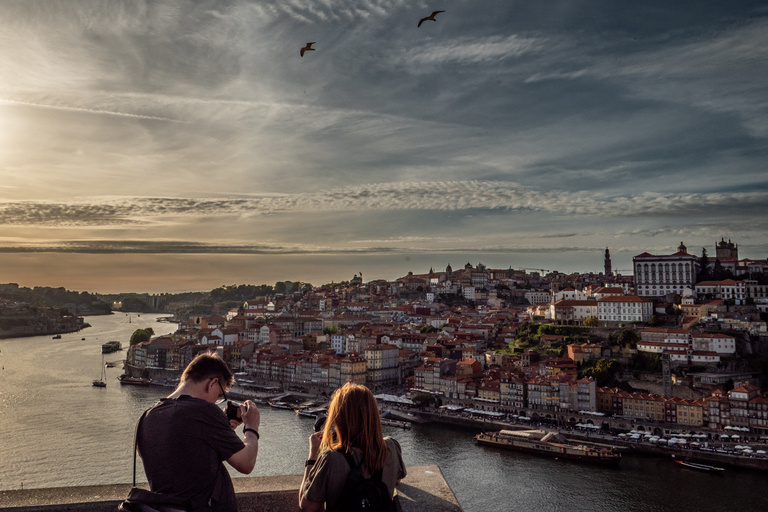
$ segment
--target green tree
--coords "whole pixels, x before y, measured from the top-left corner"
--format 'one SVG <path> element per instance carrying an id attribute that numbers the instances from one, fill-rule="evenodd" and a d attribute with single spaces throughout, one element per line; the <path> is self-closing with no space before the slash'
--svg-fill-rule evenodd
<path id="1" fill-rule="evenodd" d="M 706 248 L 702 248 L 702 255 L 700 259 L 700 270 L 697 282 L 703 281 L 709 279 L 710 275 L 709 266 L 709 259 L 707 253 Z"/>
<path id="2" fill-rule="evenodd" d="M 137 329 L 132 335 L 130 339 L 130 345 L 134 345 L 140 343 L 150 340 L 152 335 L 154 335 L 154 330 L 150 327 L 142 329 Z"/>
<path id="3" fill-rule="evenodd" d="M 712 276 L 714 280 L 721 280 L 725 279 L 726 272 L 722 264 L 719 259 L 716 259 L 714 263 L 713 269 Z"/>
<path id="4" fill-rule="evenodd" d="M 594 317 L 590 317 L 584 320 L 584 326 L 591 327 L 598 327 L 599 323 L 598 318 Z"/>
<path id="5" fill-rule="evenodd" d="M 655 314 L 649 318 L 648 322 L 647 322 L 649 326 L 654 326 L 659 325 L 660 321 L 658 316 Z"/>
<path id="6" fill-rule="evenodd" d="M 425 407 L 434 403 L 435 403 L 435 397 L 432 395 L 424 393 L 419 393 L 412 398 L 412 400 L 417 407 Z"/>
<path id="7" fill-rule="evenodd" d="M 594 365 L 583 369 L 582 374 L 583 377 L 592 377 L 596 382 L 598 386 L 604 386 L 612 384 L 615 380 L 616 376 L 621 370 L 621 364 L 614 360 L 610 359 L 599 359 Z"/>

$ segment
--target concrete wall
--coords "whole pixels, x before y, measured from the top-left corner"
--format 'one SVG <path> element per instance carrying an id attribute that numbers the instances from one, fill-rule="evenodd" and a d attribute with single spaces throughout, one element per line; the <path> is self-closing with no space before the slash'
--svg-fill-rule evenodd
<path id="1" fill-rule="evenodd" d="M 118 504 L 126 497 L 131 486 L 126 484 L 111 485 L 0 491 L 0 511 L 27 512 L 39 511 L 52 512 L 115 512 Z M 397 486 L 397 495 L 403 512 L 462 512 L 452 491 L 444 479 L 438 465 L 407 467 L 408 476 Z M 298 511 L 298 488 L 301 482 L 302 475 L 289 475 L 285 476 L 233 478 L 238 500 L 239 512 L 275 512 Z"/>

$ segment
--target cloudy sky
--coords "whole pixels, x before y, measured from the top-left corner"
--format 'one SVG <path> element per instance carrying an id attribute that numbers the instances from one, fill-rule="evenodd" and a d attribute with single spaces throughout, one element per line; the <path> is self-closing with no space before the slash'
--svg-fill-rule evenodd
<path id="1" fill-rule="evenodd" d="M 207 289 L 220 285 L 298 280 L 319 284 L 363 273 L 366 280 L 480 262 L 490 267 L 601 271 L 605 247 L 610 247 L 615 269 L 631 269 L 631 257 L 644 251 L 671 254 L 682 240 L 695 255 L 724 237 L 739 244 L 741 257 L 768 258 L 768 9 L 764 2 L 547 0 L 538 2 L 507 0 L 388 0 L 72 1 L 2 0 L 0 14 L 0 281 L 102 292 Z M 417 28 L 418 20 L 435 10 L 446 11 Z M 311 40 L 316 50 L 300 58 L 299 49 Z"/>

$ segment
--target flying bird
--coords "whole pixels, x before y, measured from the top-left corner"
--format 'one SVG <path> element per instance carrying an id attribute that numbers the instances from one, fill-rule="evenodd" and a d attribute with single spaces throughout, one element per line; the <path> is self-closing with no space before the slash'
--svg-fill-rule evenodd
<path id="1" fill-rule="evenodd" d="M 300 49 L 300 56 L 303 57 L 305 52 L 308 51 L 315 51 L 315 49 L 311 47 L 316 42 L 310 42 L 306 44 L 306 46 Z"/>
<path id="2" fill-rule="evenodd" d="M 444 11 L 434 11 L 430 16 L 422 18 L 419 22 L 417 27 L 420 27 L 422 23 L 429 20 L 434 21 L 436 21 L 435 16 L 439 13 L 446 12 Z"/>

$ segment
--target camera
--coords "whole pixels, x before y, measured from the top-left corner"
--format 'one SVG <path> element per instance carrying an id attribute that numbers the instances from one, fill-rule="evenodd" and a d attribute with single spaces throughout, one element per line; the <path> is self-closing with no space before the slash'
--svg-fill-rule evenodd
<path id="1" fill-rule="evenodd" d="M 228 401 L 226 411 L 227 418 L 230 420 L 243 421 L 240 415 L 240 411 L 239 407 L 244 403 L 232 401 Z"/>
<path id="2" fill-rule="evenodd" d="M 315 432 L 319 432 L 323 430 L 324 428 L 325 423 L 327 419 L 327 415 L 323 414 L 319 414 L 316 418 L 316 420 L 314 424 L 314 430 Z"/>

